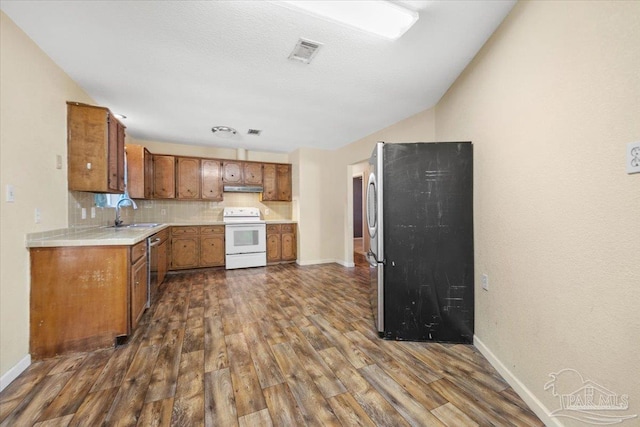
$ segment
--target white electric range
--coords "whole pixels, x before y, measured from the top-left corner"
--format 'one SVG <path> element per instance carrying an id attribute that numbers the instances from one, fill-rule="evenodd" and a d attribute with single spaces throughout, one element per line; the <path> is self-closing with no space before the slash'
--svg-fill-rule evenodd
<path id="1" fill-rule="evenodd" d="M 260 219 L 260 209 L 251 207 L 226 207 L 223 212 L 223 220 L 225 224 L 225 269 L 233 269 L 262 266 L 266 266 L 266 225 L 265 221 Z"/>

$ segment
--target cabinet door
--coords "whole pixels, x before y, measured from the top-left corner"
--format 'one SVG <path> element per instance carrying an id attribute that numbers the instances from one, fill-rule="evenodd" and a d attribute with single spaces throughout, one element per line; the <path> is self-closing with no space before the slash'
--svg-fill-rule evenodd
<path id="1" fill-rule="evenodd" d="M 267 260 L 269 263 L 281 261 L 282 252 L 281 251 L 281 225 L 268 225 L 267 228 L 266 244 Z"/>
<path id="2" fill-rule="evenodd" d="M 247 185 L 259 185 L 263 183 L 262 164 L 260 163 L 244 163 L 243 168 L 244 183 Z"/>
<path id="3" fill-rule="evenodd" d="M 67 109 L 68 189 L 76 191 L 101 192 L 122 192 L 124 188 L 124 135 L 125 127 L 114 118 L 106 108 L 76 103 L 68 101 Z"/>
<path id="4" fill-rule="evenodd" d="M 175 160 L 174 156 L 154 155 L 153 160 L 154 188 L 154 198 L 175 198 Z"/>
<path id="5" fill-rule="evenodd" d="M 199 236 L 181 236 L 172 238 L 171 249 L 171 253 L 172 257 L 171 264 L 172 269 L 176 269 L 197 268 L 199 264 Z"/>
<path id="6" fill-rule="evenodd" d="M 225 184 L 243 184 L 243 173 L 242 162 L 228 161 L 223 161 L 223 179 Z"/>
<path id="7" fill-rule="evenodd" d="M 147 149 L 140 145 L 126 144 L 127 174 L 128 179 L 127 186 L 128 192 L 131 198 L 147 199 L 152 197 L 153 183 L 153 163 L 151 154 Z"/>
<path id="8" fill-rule="evenodd" d="M 107 163 L 108 171 L 108 189 L 116 192 L 124 192 L 124 145 L 125 137 L 124 126 L 111 114 L 107 112 L 108 130 L 108 159 Z"/>
<path id="9" fill-rule="evenodd" d="M 277 164 L 277 200 L 282 201 L 291 201 L 292 195 L 292 183 L 291 164 Z"/>
<path id="10" fill-rule="evenodd" d="M 145 310 L 147 301 L 147 261 L 146 257 L 142 257 L 132 266 L 130 283 L 131 291 L 131 301 L 130 305 L 131 311 L 130 315 L 131 323 L 131 330 L 133 331 L 137 325 Z"/>
<path id="11" fill-rule="evenodd" d="M 276 168 L 276 164 L 263 164 L 263 187 L 262 200 L 267 201 L 272 201 L 277 200 L 277 191 Z"/>
<path id="12" fill-rule="evenodd" d="M 296 229 L 292 228 L 296 226 L 289 224 L 283 225 L 281 240 L 281 257 L 283 261 L 291 261 L 296 260 L 297 256 L 297 246 L 295 230 Z"/>
<path id="13" fill-rule="evenodd" d="M 153 157 L 151 153 L 145 148 L 143 153 L 144 171 L 144 198 L 149 199 L 153 198 L 154 172 L 153 161 Z"/>
<path id="14" fill-rule="evenodd" d="M 177 198 L 182 199 L 200 199 L 200 159 L 196 158 L 189 158 L 179 157 L 177 161 L 177 178 L 176 182 L 177 192 Z"/>
<path id="15" fill-rule="evenodd" d="M 203 159 L 201 164 L 202 182 L 202 198 L 211 201 L 223 201 L 222 165 L 220 161 L 214 160 Z"/>
<path id="16" fill-rule="evenodd" d="M 224 234 L 213 234 L 211 235 L 207 235 L 201 236 L 200 247 L 200 267 L 215 266 L 223 266 L 225 263 L 225 245 Z"/>

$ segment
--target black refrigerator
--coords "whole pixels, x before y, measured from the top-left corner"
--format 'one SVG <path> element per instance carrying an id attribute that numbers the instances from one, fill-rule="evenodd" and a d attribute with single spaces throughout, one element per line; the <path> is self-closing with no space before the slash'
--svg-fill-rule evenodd
<path id="1" fill-rule="evenodd" d="M 473 237 L 473 147 L 471 142 L 423 143 L 389 143 L 377 142 L 371 157 L 366 202 L 366 215 L 371 249 L 367 255 L 371 273 L 371 301 L 376 327 L 380 336 L 387 339 L 463 343 L 472 343 L 474 327 L 474 260 Z"/>

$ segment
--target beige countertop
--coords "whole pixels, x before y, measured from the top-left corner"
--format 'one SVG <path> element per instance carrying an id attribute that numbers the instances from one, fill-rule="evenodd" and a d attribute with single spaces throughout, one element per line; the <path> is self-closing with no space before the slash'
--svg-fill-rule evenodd
<path id="1" fill-rule="evenodd" d="M 84 229 L 72 228 L 53 230 L 48 232 L 34 233 L 27 235 L 26 242 L 26 248 L 49 247 L 86 246 L 110 246 L 108 245 L 120 246 L 133 245 L 162 230 L 168 227 L 175 226 L 185 226 L 224 225 L 223 221 L 189 221 L 187 222 L 181 222 L 161 224 L 157 226 L 148 228 L 117 228 L 105 226 L 99 227 L 93 227 Z M 266 224 L 281 224 L 296 223 L 296 221 L 288 220 L 267 220 Z"/>

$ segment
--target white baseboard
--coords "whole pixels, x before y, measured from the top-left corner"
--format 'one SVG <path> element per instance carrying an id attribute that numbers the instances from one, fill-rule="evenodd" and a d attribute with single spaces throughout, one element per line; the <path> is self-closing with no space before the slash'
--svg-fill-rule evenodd
<path id="1" fill-rule="evenodd" d="M 331 259 L 327 259 L 325 260 L 320 260 L 302 261 L 298 260 L 297 263 L 302 266 L 313 265 L 319 264 L 336 263 L 341 265 L 345 267 L 355 267 L 355 263 L 352 262 L 350 263 L 343 260 Z"/>
<path id="2" fill-rule="evenodd" d="M 318 264 L 322 264 L 333 263 L 337 261 L 333 259 L 328 259 L 326 260 L 312 260 L 302 261 L 298 260 L 297 263 L 302 266 L 313 265 Z"/>
<path id="3" fill-rule="evenodd" d="M 30 366 L 31 362 L 31 357 L 28 353 L 24 358 L 20 360 L 17 364 L 8 370 L 0 379 L 0 392 L 2 391 L 14 380 L 24 371 Z"/>
<path id="4" fill-rule="evenodd" d="M 556 418 L 549 417 L 550 412 L 542 402 L 516 377 L 476 335 L 474 335 L 474 345 L 524 401 L 546 426 L 553 426 L 562 427 L 562 423 Z"/>
<path id="5" fill-rule="evenodd" d="M 342 260 L 336 260 L 335 262 L 345 267 L 351 268 L 356 266 L 354 262 L 349 262 Z"/>

